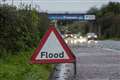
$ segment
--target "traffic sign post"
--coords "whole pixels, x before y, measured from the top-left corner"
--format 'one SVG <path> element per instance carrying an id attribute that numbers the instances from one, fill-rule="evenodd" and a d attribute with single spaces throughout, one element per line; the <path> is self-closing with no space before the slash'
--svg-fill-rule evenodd
<path id="1" fill-rule="evenodd" d="M 40 64 L 55 63 L 74 63 L 75 59 L 75 57 L 71 50 L 70 49 L 64 41 L 59 33 L 54 26 L 50 26 L 50 27 L 42 39 L 38 47 L 33 54 L 31 58 L 31 63 L 34 64 Z"/>
<path id="2" fill-rule="evenodd" d="M 74 67 L 74 75 L 78 74 L 77 73 L 77 69 L 76 58 L 74 62 L 73 61 Z"/>

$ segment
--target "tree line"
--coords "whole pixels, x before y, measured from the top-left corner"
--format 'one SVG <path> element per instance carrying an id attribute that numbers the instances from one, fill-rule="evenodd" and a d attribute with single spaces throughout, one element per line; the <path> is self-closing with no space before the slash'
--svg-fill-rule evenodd
<path id="1" fill-rule="evenodd" d="M 96 16 L 96 25 L 97 29 L 96 27 L 96 33 L 97 31 L 99 35 L 104 38 L 120 38 L 120 3 L 118 2 L 110 2 L 106 5 L 104 5 L 99 9 L 95 7 L 93 7 L 87 12 L 89 13 L 97 15 Z"/>
<path id="2" fill-rule="evenodd" d="M 7 5 L 3 4 L 0 4 L 0 55 L 5 52 L 17 52 L 23 50 L 27 50 L 31 48 L 33 48 L 37 46 L 40 40 L 40 39 L 46 30 L 47 30 L 49 22 L 48 18 L 47 13 L 40 13 L 38 12 L 29 5 L 30 6 L 25 6 L 21 8 L 19 8 L 19 9 L 14 6 Z"/>

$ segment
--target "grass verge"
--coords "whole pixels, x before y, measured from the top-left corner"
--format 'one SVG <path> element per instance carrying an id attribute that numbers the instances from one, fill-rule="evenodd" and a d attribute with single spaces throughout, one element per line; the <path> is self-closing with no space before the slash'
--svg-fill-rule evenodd
<path id="1" fill-rule="evenodd" d="M 5 56 L 0 58 L 0 80 L 48 80 L 49 75 L 52 69 L 52 65 L 47 65 L 49 64 L 44 65 L 36 64 L 29 64 L 30 59 L 31 55 L 32 52 L 33 54 L 33 49 L 32 51 L 24 52 L 22 52 L 16 55 L 10 55 L 5 57 Z"/>

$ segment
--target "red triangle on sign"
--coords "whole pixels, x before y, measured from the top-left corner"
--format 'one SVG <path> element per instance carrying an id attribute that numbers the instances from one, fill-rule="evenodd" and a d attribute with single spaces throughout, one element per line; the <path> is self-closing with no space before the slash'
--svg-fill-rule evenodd
<path id="1" fill-rule="evenodd" d="M 71 50 L 70 49 L 64 41 L 59 33 L 54 26 L 51 27 L 50 25 L 50 27 L 46 33 L 43 37 L 40 43 L 39 44 L 38 48 L 36 49 L 31 58 L 31 63 L 34 64 L 39 64 L 54 63 L 70 63 L 75 61 L 75 57 Z"/>

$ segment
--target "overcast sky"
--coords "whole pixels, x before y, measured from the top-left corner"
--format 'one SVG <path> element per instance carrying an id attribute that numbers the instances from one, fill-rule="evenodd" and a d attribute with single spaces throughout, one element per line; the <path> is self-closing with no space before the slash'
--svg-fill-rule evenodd
<path id="1" fill-rule="evenodd" d="M 71 12 L 74 13 L 72 12 L 76 13 L 77 12 L 84 13 L 92 7 L 95 7 L 100 8 L 102 5 L 107 4 L 109 4 L 107 3 L 111 1 L 114 2 L 120 2 L 120 0 L 33 0 L 33 6 L 35 7 L 36 5 L 37 9 L 38 9 L 42 11 L 48 11 L 49 13 L 53 12 L 57 12 L 55 13 L 60 12 Z M 14 1 L 14 5 L 16 5 L 20 4 L 21 1 L 26 4 L 31 4 L 32 2 L 32 0 L 13 0 Z M 11 4 L 12 0 L 7 0 L 6 3 L 7 3 Z"/>

